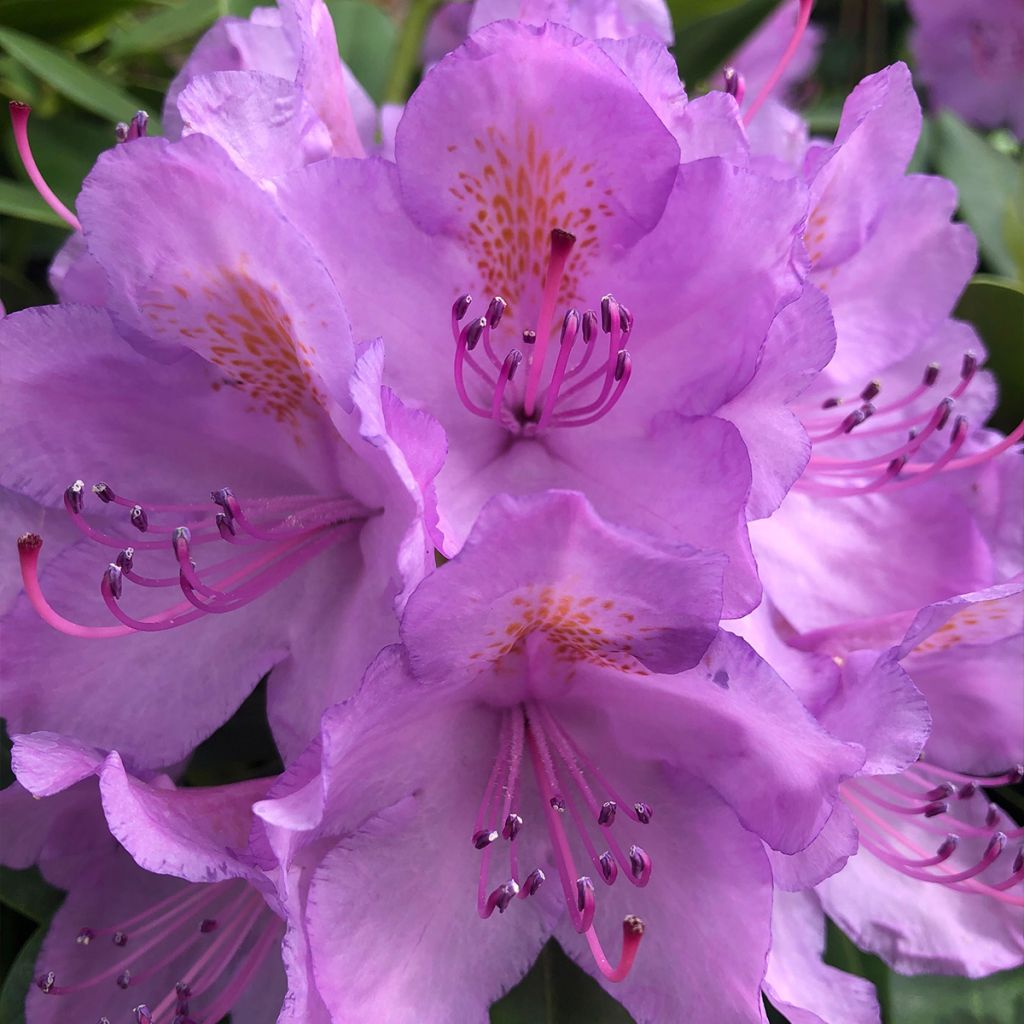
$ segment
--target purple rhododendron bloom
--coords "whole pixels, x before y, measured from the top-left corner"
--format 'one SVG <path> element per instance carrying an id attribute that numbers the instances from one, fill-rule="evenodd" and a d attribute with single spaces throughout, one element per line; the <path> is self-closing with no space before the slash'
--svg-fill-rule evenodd
<path id="1" fill-rule="evenodd" d="M 393 605 L 419 580 L 430 559 L 431 479 L 443 457 L 443 437 L 428 416 L 406 409 L 380 381 L 383 355 L 379 342 L 354 353 L 345 312 L 327 272 L 294 230 L 275 214 L 269 197 L 239 171 L 212 141 L 196 136 L 177 143 L 143 139 L 105 155 L 84 188 L 80 203 L 89 250 L 107 273 L 114 321 L 102 310 L 68 306 L 30 310 L 6 318 L 0 328 L 8 384 L 2 419 L 3 485 L 50 508 L 64 506 L 81 535 L 48 558 L 34 532 L 20 543 L 27 592 L 6 618 L 3 651 L 5 712 L 15 730 L 57 729 L 84 741 L 116 747 L 134 763 L 156 768 L 181 758 L 231 713 L 264 673 L 275 667 L 269 709 L 282 749 L 302 749 L 315 731 L 323 708 L 345 693 L 377 650 L 397 636 Z M 119 225 L 127 215 L 136 227 L 126 235 Z M 33 514 L 22 529 L 38 527 Z"/>
<path id="2" fill-rule="evenodd" d="M 1019 136 L 1024 137 L 1024 96 L 1020 87 L 1024 73 L 1024 4 L 1019 0 L 907 0 L 916 22 L 910 41 L 921 81 L 927 86 L 933 105 L 952 110 L 974 124 L 987 128 L 1009 125 Z"/>
<path id="3" fill-rule="evenodd" d="M 798 249 L 807 199 L 801 186 L 756 176 L 732 162 L 743 158 L 733 102 L 720 95 L 688 104 L 665 50 L 649 40 L 590 42 L 561 26 L 534 27 L 506 22 L 487 26 L 429 72 L 406 108 L 397 133 L 396 162 L 327 160 L 304 168 L 276 183 L 279 206 L 313 243 L 345 298 L 357 337 L 385 336 L 388 345 L 387 378 L 404 397 L 437 415 L 449 437 L 449 457 L 437 480 L 440 512 L 449 552 L 459 547 L 480 507 L 493 493 L 534 491 L 553 486 L 585 490 L 603 516 L 730 555 L 726 603 L 733 615 L 757 602 L 757 586 L 746 543 L 743 508 L 750 485 L 750 455 L 739 430 L 714 414 L 755 380 L 761 352 L 779 312 L 801 295 Z M 800 472 L 789 464 L 807 445 L 799 423 L 791 419 L 754 479 L 787 477 L 779 492 Z M 791 331 L 808 334 L 809 368 L 826 362 L 834 339 L 827 313 L 791 323 Z M 710 156 L 726 145 L 731 159 Z"/>
<path id="4" fill-rule="evenodd" d="M 252 803 L 264 796 L 273 779 L 260 779 L 218 787 L 177 789 L 167 775 L 137 778 L 126 771 L 117 752 L 108 755 L 55 734 L 39 733 L 15 737 L 12 763 L 20 783 L 0 794 L 0 807 L 18 817 L 22 829 L 3 838 L 0 861 L 15 868 L 37 863 L 47 879 L 69 892 L 52 923 L 37 960 L 35 985 L 27 997 L 26 1014 L 30 1024 L 84 1020 L 217 1024 L 226 1013 L 257 1024 L 310 1020 L 299 1011 L 290 1016 L 305 986 L 290 984 L 295 972 L 290 949 L 282 948 L 285 927 L 274 883 L 260 868 L 248 841 L 261 835 L 252 814 Z"/>
<path id="5" fill-rule="evenodd" d="M 577 493 L 551 492 L 526 498 L 501 497 L 486 506 L 460 555 L 421 584 L 408 603 L 402 625 L 403 646 L 382 651 L 355 698 L 326 714 L 320 740 L 258 807 L 284 874 L 303 895 L 301 917 L 290 926 L 303 931 L 324 1003 L 337 1020 L 361 1013 L 394 1021 L 484 1021 L 488 1005 L 524 973 L 549 934 L 606 984 L 641 1022 L 677 1019 L 687 1012 L 709 1020 L 761 1021 L 759 990 L 768 946 L 772 883 L 764 847 L 796 853 L 812 841 L 831 815 L 838 784 L 861 766 L 863 750 L 825 736 L 778 677 L 740 640 L 717 630 L 723 558 L 613 529 Z M 608 957 L 600 937 L 624 922 L 621 957 Z"/>

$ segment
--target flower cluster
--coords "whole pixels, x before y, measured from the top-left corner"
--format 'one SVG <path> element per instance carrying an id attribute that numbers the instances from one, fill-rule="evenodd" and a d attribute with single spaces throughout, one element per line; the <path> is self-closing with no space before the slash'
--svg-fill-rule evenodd
<path id="1" fill-rule="evenodd" d="M 13 819 L 0 854 L 69 891 L 40 952 L 27 1020 L 160 1024 L 384 1022 L 480 1022 L 552 935 L 640 1021 L 761 1022 L 763 996 L 799 1022 L 866 1024 L 879 1018 L 871 985 L 823 965 L 825 914 L 898 971 L 980 975 L 1024 963 L 1024 835 L 984 789 L 1024 777 L 1023 695 L 1013 679 L 1024 650 L 1021 434 L 986 429 L 995 394 L 980 338 L 950 315 L 976 261 L 948 182 L 906 172 L 921 126 L 908 69 L 897 64 L 865 79 L 848 98 L 835 139 L 811 141 L 798 116 L 768 98 L 798 48 L 811 4 L 802 0 L 709 95 L 687 97 L 669 50 L 671 23 L 659 0 L 486 0 L 442 15 L 428 39 L 427 72 L 403 109 L 377 110 L 341 61 L 323 0 L 283 1 L 215 24 L 171 86 L 160 139 L 137 116 L 89 174 L 71 213 L 47 189 L 30 157 L 26 108 L 12 111 L 25 164 L 74 231 L 50 272 L 60 304 L 11 314 L 0 325 L 7 394 L 0 417 L 4 541 L 20 562 L 3 580 L 2 693 L 18 783 L 0 796 Z M 268 717 L 286 769 L 278 777 L 206 788 L 178 786 L 182 762 L 268 676 Z"/>

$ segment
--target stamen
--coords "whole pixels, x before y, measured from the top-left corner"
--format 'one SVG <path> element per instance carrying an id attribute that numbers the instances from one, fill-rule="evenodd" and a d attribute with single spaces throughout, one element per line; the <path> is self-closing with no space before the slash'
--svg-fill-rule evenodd
<path id="1" fill-rule="evenodd" d="M 143 137 L 147 134 L 149 116 L 147 112 L 140 110 L 134 115 L 129 123 L 120 122 L 115 125 L 115 136 L 117 143 L 125 143 Z"/>
<path id="2" fill-rule="evenodd" d="M 735 99 L 737 104 L 742 104 L 745 94 L 746 86 L 744 76 L 733 67 L 729 66 L 723 69 L 723 75 L 725 91 Z"/>
<path id="3" fill-rule="evenodd" d="M 512 348 L 501 358 L 494 350 L 491 335 L 504 316 L 508 304 L 498 295 L 489 302 L 486 315 L 459 326 L 471 306 L 468 294 L 458 297 L 452 305 L 452 332 L 455 343 L 454 376 L 458 398 L 472 414 L 491 419 L 512 431 L 535 434 L 554 426 L 583 426 L 607 415 L 618 402 L 633 370 L 626 347 L 633 325 L 633 314 L 609 295 L 602 298 L 600 320 L 592 310 L 581 315 L 574 308 L 567 311 L 563 318 L 558 351 L 548 383 L 541 389 L 556 299 L 574 237 L 561 229 L 552 230 L 551 250 L 536 328 L 523 329 L 520 348 Z M 592 357 L 599 323 L 609 337 L 609 356 L 604 365 L 584 377 L 579 376 Z M 596 385 L 597 397 L 574 408 L 566 408 L 566 399 Z M 485 403 L 472 396 L 467 370 L 487 388 Z M 525 389 L 512 385 L 524 356 L 527 364 Z M 483 365 L 475 360 L 473 353 L 480 345 L 488 358 Z M 584 349 L 573 365 L 572 351 L 580 338 Z M 485 367 L 488 360 L 494 370 Z"/>
<path id="4" fill-rule="evenodd" d="M 40 196 L 54 212 L 75 231 L 81 231 L 81 224 L 77 217 L 65 206 L 47 184 L 37 166 L 29 143 L 27 126 L 31 108 L 26 104 L 11 100 L 9 106 L 17 149 L 25 170 Z"/>
<path id="5" fill-rule="evenodd" d="M 744 125 L 749 125 L 752 120 L 777 84 L 796 51 L 809 22 L 814 0 L 799 0 L 799 11 L 795 30 L 782 56 L 766 82 L 747 110 L 742 119 Z"/>
<path id="6" fill-rule="evenodd" d="M 624 980 L 628 975 L 634 963 L 645 928 L 643 921 L 638 917 L 631 915 L 623 919 L 623 946 L 619 964 L 613 967 L 608 960 L 592 927 L 585 933 L 593 956 L 603 975 L 610 981 L 616 982 Z"/>

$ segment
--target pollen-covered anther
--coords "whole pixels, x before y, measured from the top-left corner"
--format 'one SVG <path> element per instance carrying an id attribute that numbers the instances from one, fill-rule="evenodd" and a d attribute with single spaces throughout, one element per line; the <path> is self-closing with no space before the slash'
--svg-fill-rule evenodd
<path id="1" fill-rule="evenodd" d="M 510 813 L 506 818 L 502 830 L 502 836 L 507 840 L 512 841 L 516 838 L 523 826 L 523 818 L 517 813 Z"/>
<path id="2" fill-rule="evenodd" d="M 473 846 L 480 851 L 499 839 L 500 833 L 496 830 L 482 830 L 475 833 L 472 838 Z"/>

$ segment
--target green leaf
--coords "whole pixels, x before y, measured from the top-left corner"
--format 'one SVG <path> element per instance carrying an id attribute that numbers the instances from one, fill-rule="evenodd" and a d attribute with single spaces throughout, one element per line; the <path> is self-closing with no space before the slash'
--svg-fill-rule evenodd
<path id="1" fill-rule="evenodd" d="M 0 866 L 0 900 L 34 922 L 41 924 L 48 922 L 64 900 L 64 893 L 47 883 L 36 867 L 19 870 Z"/>
<path id="2" fill-rule="evenodd" d="M 114 57 L 157 52 L 175 43 L 199 34 L 217 18 L 218 10 L 211 0 L 185 0 L 184 3 L 165 8 L 114 33 L 111 38 L 110 56 Z"/>
<path id="3" fill-rule="evenodd" d="M 1009 970 L 981 979 L 969 979 L 944 976 L 920 976 L 908 977 L 892 974 L 890 982 L 890 1019 L 896 1024 L 1017 1024 L 1024 1019 L 1024 971 Z"/>
<path id="4" fill-rule="evenodd" d="M 1020 178 L 1024 171 L 1012 157 L 998 151 L 951 113 L 942 111 L 935 119 L 931 151 L 938 173 L 951 179 L 959 190 L 961 214 L 977 235 L 983 257 L 995 272 L 1008 277 L 1017 276 L 1018 270 L 1007 243 L 1006 229 L 1022 196 Z"/>
<path id="5" fill-rule="evenodd" d="M 543 949 L 534 966 L 517 986 L 491 1007 L 490 1024 L 632 1024 L 633 1020 L 623 1007 L 603 990 L 596 981 L 569 959 L 555 941 L 551 940 Z"/>
<path id="6" fill-rule="evenodd" d="M 35 963 L 45 935 L 45 929 L 39 928 L 21 949 L 0 989 L 0 1019 L 7 1024 L 25 1024 L 24 1007 L 26 996 L 33 981 Z"/>
<path id="7" fill-rule="evenodd" d="M 138 0 L 76 0 L 72 3 L 40 0 L 0 0 L 0 24 L 6 27 L 50 39 L 71 36 L 108 21 L 127 8 L 138 5 Z"/>
<path id="8" fill-rule="evenodd" d="M 63 226 L 64 222 L 46 205 L 33 187 L 0 178 L 0 214 L 54 226 Z"/>
<path id="9" fill-rule="evenodd" d="M 59 50 L 31 37 L 6 28 L 0 28 L 0 46 L 7 54 L 46 82 L 54 89 L 69 100 L 111 122 L 129 119 L 135 112 L 145 106 L 142 102 L 112 83 L 107 78 Z M 151 116 L 150 129 L 153 134 L 159 134 L 159 124 Z"/>
<path id="10" fill-rule="evenodd" d="M 670 6 L 678 31 L 675 49 L 681 76 L 691 90 L 698 83 L 719 72 L 727 60 L 760 25 L 776 6 L 778 0 L 744 0 L 738 3 L 720 4 L 723 10 L 698 20 L 690 20 L 687 15 L 690 5 L 683 0 L 672 0 Z"/>
<path id="11" fill-rule="evenodd" d="M 959 301 L 954 316 L 971 323 L 979 333 L 989 353 L 987 365 L 1000 381 L 1000 405 L 991 425 L 1008 432 L 1020 421 L 1024 408 L 1024 348 L 1021 344 L 1022 327 L 1024 323 L 1024 286 L 1015 281 L 990 275 L 975 275 Z"/>
<path id="12" fill-rule="evenodd" d="M 379 103 L 383 98 L 397 35 L 397 26 L 383 11 L 359 0 L 328 0 L 327 5 L 335 25 L 340 55 L 372 98 Z"/>

